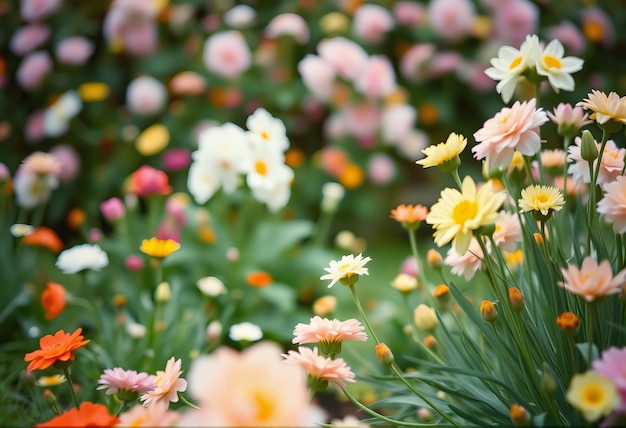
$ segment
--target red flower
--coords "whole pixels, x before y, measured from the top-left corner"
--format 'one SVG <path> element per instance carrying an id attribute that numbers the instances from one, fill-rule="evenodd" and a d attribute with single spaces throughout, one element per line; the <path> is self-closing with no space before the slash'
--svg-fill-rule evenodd
<path id="1" fill-rule="evenodd" d="M 143 197 L 155 194 L 167 195 L 172 193 L 172 188 L 169 184 L 169 180 L 167 174 L 164 172 L 156 169 L 145 164 L 132 174 L 131 173 L 128 192 Z"/>
<path id="2" fill-rule="evenodd" d="M 41 296 L 41 302 L 45 312 L 45 317 L 49 320 L 54 318 L 60 314 L 64 310 L 66 303 L 66 293 L 65 289 L 62 285 L 52 282 L 48 282 L 47 287 L 43 292 Z"/>
<path id="3" fill-rule="evenodd" d="M 59 427 L 111 427 L 121 422 L 118 418 L 108 413 L 107 407 L 101 404 L 96 404 L 89 402 L 83 402 L 79 408 L 73 408 L 60 415 L 53 418 L 46 422 L 35 425 L 36 428 Z"/>
<path id="4" fill-rule="evenodd" d="M 74 360 L 74 351 L 79 348 L 87 344 L 91 340 L 81 340 L 85 337 L 81 336 L 82 328 L 78 328 L 75 332 L 70 335 L 62 330 L 57 331 L 54 335 L 46 335 L 40 339 L 40 349 L 29 353 L 25 355 L 24 360 L 29 363 L 27 370 L 31 371 L 36 370 L 44 370 L 59 361 L 65 362 Z"/>
<path id="5" fill-rule="evenodd" d="M 59 253 L 63 248 L 63 243 L 57 234 L 51 229 L 45 226 L 39 226 L 30 234 L 24 237 L 22 242 L 26 245 L 41 246 L 49 249 L 55 253 Z"/>

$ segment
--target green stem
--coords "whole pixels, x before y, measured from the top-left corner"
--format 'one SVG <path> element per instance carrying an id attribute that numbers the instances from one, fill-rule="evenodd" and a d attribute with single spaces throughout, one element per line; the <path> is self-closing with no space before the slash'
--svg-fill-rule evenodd
<path id="1" fill-rule="evenodd" d="M 453 177 L 459 189 L 462 189 L 462 182 L 459 175 L 458 170 L 458 168 L 453 171 L 452 172 Z"/>
<path id="2" fill-rule="evenodd" d="M 66 379 L 67 379 L 73 401 L 76 408 L 77 408 L 81 405 L 80 404 L 77 397 L 75 392 L 73 382 L 70 374 L 69 367 L 68 369 L 67 367 L 63 369 Z"/>
<path id="3" fill-rule="evenodd" d="M 353 284 L 352 283 L 349 287 L 353 297 L 356 306 L 370 334 L 376 343 L 377 344 L 381 343 L 374 331 L 362 307 Z"/>
<path id="4" fill-rule="evenodd" d="M 118 408 L 115 413 L 115 415 L 116 417 L 120 415 L 124 408 L 126 404 L 127 403 L 123 400 L 120 400 L 120 404 Z"/>
<path id="5" fill-rule="evenodd" d="M 184 395 L 180 394 L 179 396 L 182 402 L 194 409 L 199 410 L 200 408 L 194 404 L 189 401 Z"/>
<path id="6" fill-rule="evenodd" d="M 419 254 L 418 249 L 416 237 L 416 229 L 411 227 L 408 231 L 411 249 L 417 265 L 418 269 L 418 279 L 422 286 L 426 286 L 425 275 Z"/>

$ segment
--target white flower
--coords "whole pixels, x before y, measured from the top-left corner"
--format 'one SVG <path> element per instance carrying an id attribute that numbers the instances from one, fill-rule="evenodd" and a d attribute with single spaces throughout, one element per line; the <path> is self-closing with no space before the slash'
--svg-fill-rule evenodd
<path id="1" fill-rule="evenodd" d="M 247 5 L 238 5 L 231 8 L 224 13 L 223 19 L 226 24 L 231 27 L 239 29 L 247 28 L 253 24 L 256 17 L 256 11 L 251 7 Z"/>
<path id="2" fill-rule="evenodd" d="M 215 297 L 226 293 L 226 289 L 223 283 L 219 278 L 211 276 L 212 277 L 205 277 L 198 280 L 196 284 L 202 293 L 208 296 Z"/>
<path id="3" fill-rule="evenodd" d="M 328 212 L 335 212 L 337 208 L 340 201 L 344 198 L 345 192 L 345 188 L 341 184 L 333 182 L 327 182 L 322 187 L 322 196 L 321 207 L 323 211 Z"/>
<path id="4" fill-rule="evenodd" d="M 229 330 L 229 336 L 231 340 L 236 341 L 258 341 L 263 337 L 263 333 L 261 329 L 256 325 L 252 323 L 248 322 L 243 322 L 241 323 L 232 325 Z"/>
<path id="5" fill-rule="evenodd" d="M 82 102 L 77 92 L 75 91 L 69 91 L 60 96 L 55 103 L 45 109 L 43 113 L 43 126 L 45 134 L 52 137 L 58 137 L 67 131 L 68 127 L 69 121 L 79 113 L 82 108 Z"/>
<path id="6" fill-rule="evenodd" d="M 50 174 L 40 175 L 27 170 L 23 166 L 19 166 L 15 175 L 13 183 L 13 189 L 16 196 L 16 201 L 19 206 L 23 208 L 30 209 L 36 206 L 44 204 L 49 200 L 52 191 L 58 187 L 59 182 L 57 178 Z"/>
<path id="7" fill-rule="evenodd" d="M 249 129 L 248 133 L 254 145 L 266 151 L 283 153 L 289 146 L 289 141 L 286 135 L 286 129 L 284 123 L 279 119 L 275 118 L 263 108 L 258 108 L 254 113 L 247 118 L 245 126 Z"/>
<path id="8" fill-rule="evenodd" d="M 255 187 L 250 186 L 254 197 L 260 202 L 265 203 L 270 211 L 276 212 L 285 206 L 289 201 L 291 193 L 291 183 L 293 180 L 294 174 L 293 170 L 286 165 L 282 164 L 278 164 L 272 171 L 271 175 L 263 186 Z"/>
<path id="9" fill-rule="evenodd" d="M 547 76 L 550 84 L 557 93 L 559 89 L 567 90 L 569 91 L 574 90 L 575 82 L 570 74 L 581 70 L 584 62 L 582 59 L 575 57 L 563 57 L 564 53 L 564 49 L 561 43 L 555 39 L 550 42 L 541 53 L 537 59 L 536 64 L 536 68 L 538 75 Z"/>
<path id="10" fill-rule="evenodd" d="M 73 274 L 85 269 L 99 270 L 108 265 L 108 258 L 106 253 L 97 244 L 81 244 L 63 251 L 58 257 L 55 265 L 66 274 Z"/>
<path id="11" fill-rule="evenodd" d="M 12 236 L 17 238 L 22 237 L 24 237 L 29 235 L 36 229 L 32 226 L 27 224 L 15 223 L 17 224 L 13 224 L 10 228 L 10 232 Z"/>
<path id="12" fill-rule="evenodd" d="M 131 338 L 135 339 L 139 339 L 144 338 L 147 332 L 147 328 L 143 325 L 138 323 L 133 322 L 129 322 L 128 324 L 127 322 L 126 328 L 127 332 Z"/>
<path id="13" fill-rule="evenodd" d="M 328 273 L 320 277 L 321 280 L 330 279 L 331 281 L 327 288 L 332 287 L 336 282 L 342 279 L 346 279 L 351 277 L 354 275 L 369 275 L 368 268 L 363 267 L 372 259 L 368 257 L 363 258 L 361 254 L 356 256 L 352 255 L 343 256 L 340 261 L 330 261 L 329 267 L 323 269 Z"/>

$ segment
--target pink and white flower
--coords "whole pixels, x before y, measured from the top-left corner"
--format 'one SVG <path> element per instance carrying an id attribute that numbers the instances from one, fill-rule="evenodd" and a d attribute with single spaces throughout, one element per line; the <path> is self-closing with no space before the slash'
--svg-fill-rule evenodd
<path id="1" fill-rule="evenodd" d="M 593 369 L 596 373 L 609 379 L 614 383 L 621 397 L 621 401 L 622 407 L 626 406 L 626 347 L 621 348 L 611 347 L 603 352 L 601 358 L 593 361 L 592 365 Z"/>
<path id="2" fill-rule="evenodd" d="M 322 101 L 330 100 L 333 92 L 336 73 L 334 67 L 328 62 L 316 55 L 308 54 L 298 63 L 298 70 L 307 89 L 312 93 L 314 97 Z"/>
<path id="3" fill-rule="evenodd" d="M 394 22 L 392 15 L 387 9 L 381 6 L 373 4 L 364 4 L 356 10 L 353 19 L 353 31 L 356 36 L 362 40 L 369 43 L 377 43 L 381 42 L 387 32 L 393 28 Z"/>
<path id="4" fill-rule="evenodd" d="M 384 97 L 393 92 L 396 88 L 395 72 L 391 63 L 387 57 L 382 55 L 376 55 L 369 58 L 355 78 L 354 82 L 356 89 L 367 97 L 375 98 L 376 97 Z"/>
<path id="5" fill-rule="evenodd" d="M 232 30 L 213 34 L 205 42 L 203 53 L 203 61 L 208 70 L 222 77 L 230 79 L 236 78 L 250 67 L 252 60 L 250 50 L 242 33 L 236 30 Z"/>
<path id="6" fill-rule="evenodd" d="M 482 250 L 476 238 L 472 238 L 467 251 L 462 256 L 455 250 L 455 246 L 451 246 L 444 260 L 444 265 L 451 267 L 451 273 L 457 276 L 463 276 L 468 281 L 472 279 L 476 273 L 481 269 L 483 254 Z M 487 243 L 487 248 L 489 248 L 489 243 Z"/>
<path id="7" fill-rule="evenodd" d="M 469 34 L 476 15 L 475 9 L 472 2 L 468 0 L 433 0 L 429 2 L 428 11 L 428 16 L 430 24 L 437 34 L 446 40 L 453 41 L 461 40 Z"/>
<path id="8" fill-rule="evenodd" d="M 126 102 L 130 111 L 141 116 L 150 116 L 156 114 L 162 110 L 167 99 L 167 93 L 163 83 L 151 76 L 145 75 L 135 78 L 128 86 L 126 96 Z"/>
<path id="9" fill-rule="evenodd" d="M 614 181 L 607 183 L 603 186 L 604 195 L 597 205 L 597 212 L 604 216 L 605 220 L 613 225 L 613 231 L 618 234 L 622 234 L 626 233 L 626 176 L 620 175 Z"/>
<path id="10" fill-rule="evenodd" d="M 600 154 L 601 162 L 596 183 L 600 185 L 614 181 L 621 173 L 624 167 L 624 158 L 626 155 L 626 149 L 617 147 L 616 143 L 612 140 L 608 140 L 604 148 L 604 152 Z M 568 147 L 568 161 L 571 162 L 568 171 L 577 182 L 590 183 L 590 174 L 588 161 L 582 159 L 581 150 L 582 140 L 579 136 L 574 139 L 575 144 Z M 598 159 L 593 160 L 594 172 L 597 165 Z M 600 144 L 596 142 L 598 149 L 600 149 Z"/>
<path id="11" fill-rule="evenodd" d="M 131 392 L 142 393 L 146 393 L 155 389 L 156 385 L 154 381 L 148 373 L 142 372 L 138 372 L 134 370 L 125 370 L 119 367 L 111 369 L 105 369 L 97 382 L 101 385 L 96 389 L 99 390 L 106 389 L 106 394 L 111 395 L 116 393 L 121 390 L 125 390 Z"/>
<path id="12" fill-rule="evenodd" d="M 357 319 L 349 319 L 344 321 L 340 321 L 336 319 L 332 320 L 315 316 L 311 319 L 309 324 L 298 323 L 294 329 L 294 338 L 291 342 L 295 344 L 316 343 L 341 343 L 348 340 L 363 341 L 367 341 L 367 335 L 364 331 L 364 327 Z"/>
<path id="13" fill-rule="evenodd" d="M 351 81 L 359 74 L 368 61 L 368 55 L 364 49 L 359 45 L 352 41 L 342 37 L 334 37 L 336 38 L 325 39 L 318 43 L 317 50 L 321 58 L 331 65 L 340 76 L 345 79 Z"/>
<path id="14" fill-rule="evenodd" d="M 182 373 L 181 367 L 182 363 L 181 359 L 176 360 L 174 356 L 168 360 L 164 371 L 157 371 L 157 375 L 150 378 L 157 385 L 154 389 L 145 393 L 140 397 L 145 406 L 149 406 L 157 404 L 163 404 L 167 407 L 170 402 L 178 402 L 179 398 L 177 393 L 186 391 L 187 385 L 187 381 L 181 377 Z"/>
<path id="15" fill-rule="evenodd" d="M 282 36 L 291 36 L 300 44 L 305 44 L 309 39 L 309 29 L 307 23 L 302 16 L 292 13 L 284 13 L 276 16 L 269 22 L 264 32 L 265 36 L 271 39 L 276 39 Z"/>
<path id="16" fill-rule="evenodd" d="M 331 359 L 320 355 L 317 347 L 312 349 L 306 347 L 300 346 L 297 351 L 291 350 L 286 354 L 282 354 L 286 362 L 297 365 L 304 369 L 309 377 L 314 379 L 328 382 L 338 389 L 345 387 L 346 382 L 355 382 L 355 376 L 351 369 L 342 358 Z"/>
<path id="17" fill-rule="evenodd" d="M 584 259 L 580 268 L 572 264 L 561 270 L 564 281 L 557 282 L 559 286 L 563 287 L 573 294 L 583 297 L 586 301 L 591 302 L 597 298 L 603 297 L 612 294 L 619 293 L 622 287 L 626 282 L 626 269 L 624 269 L 614 276 L 610 264 L 606 259 L 599 263 L 595 261 L 592 257 L 589 256 Z"/>

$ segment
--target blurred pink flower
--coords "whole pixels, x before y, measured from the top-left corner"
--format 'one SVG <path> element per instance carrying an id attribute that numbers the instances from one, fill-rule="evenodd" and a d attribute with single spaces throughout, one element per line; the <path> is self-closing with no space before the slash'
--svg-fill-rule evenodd
<path id="1" fill-rule="evenodd" d="M 626 406 L 626 347 L 619 348 L 612 346 L 602 352 L 602 357 L 593 361 L 592 365 L 593 369 L 596 373 L 609 379 L 615 384 L 621 397 L 621 401 L 622 407 Z"/>
<path id="2" fill-rule="evenodd" d="M 43 175 L 49 175 L 58 178 L 62 168 L 62 166 L 58 159 L 52 154 L 39 151 L 35 151 L 26 157 L 22 162 L 21 166 L 23 170 L 34 174 Z"/>
<path id="3" fill-rule="evenodd" d="M 23 20 L 28 22 L 41 20 L 55 12 L 61 6 L 61 0 L 20 0 L 20 14 Z"/>
<path id="4" fill-rule="evenodd" d="M 469 248 L 463 255 L 459 255 L 454 246 L 449 249 L 443 263 L 451 268 L 451 273 L 457 276 L 463 276 L 468 281 L 472 279 L 477 271 L 481 268 L 483 253 L 477 240 L 473 237 L 470 242 Z M 487 248 L 489 248 L 489 243 L 487 243 Z"/>
<path id="5" fill-rule="evenodd" d="M 140 256 L 136 255 L 130 255 L 126 257 L 125 262 L 126 268 L 130 271 L 137 271 L 142 269 L 143 265 L 143 260 Z"/>
<path id="6" fill-rule="evenodd" d="M 394 161 L 390 156 L 385 153 L 376 153 L 370 157 L 367 163 L 367 171 L 369 179 L 373 184 L 380 185 L 387 185 L 396 175 L 397 169 Z"/>
<path id="7" fill-rule="evenodd" d="M 610 18 L 604 10 L 594 6 L 583 9 L 580 17 L 584 33 L 588 40 L 594 43 L 600 43 L 604 45 L 611 45 L 615 39 L 615 28 Z"/>
<path id="8" fill-rule="evenodd" d="M 320 57 L 312 54 L 307 54 L 298 64 L 298 70 L 302 78 L 305 85 L 315 98 L 324 101 L 330 100 L 333 92 L 335 77 L 335 70 L 332 65 Z"/>
<path id="9" fill-rule="evenodd" d="M 254 22 L 256 18 L 256 10 L 250 6 L 244 4 L 240 4 L 232 7 L 226 11 L 223 15 L 223 20 L 225 24 L 231 27 L 239 29 L 244 29 L 250 27 Z"/>
<path id="10" fill-rule="evenodd" d="M 386 33 L 394 27 L 394 21 L 392 15 L 386 8 L 375 4 L 363 4 L 355 11 L 353 18 L 353 32 L 358 38 L 368 43 L 378 43 L 382 41 Z"/>
<path id="11" fill-rule="evenodd" d="M 349 105 L 344 108 L 342 116 L 345 121 L 346 128 L 349 133 L 357 137 L 368 137 L 376 134 L 380 120 L 380 113 L 376 106 L 372 103 L 366 102 L 362 102 L 356 105 Z"/>
<path id="12" fill-rule="evenodd" d="M 189 71 L 182 71 L 173 76 L 169 83 L 170 92 L 174 95 L 201 95 L 206 89 L 207 83 L 203 76 L 195 72 Z"/>
<path id="13" fill-rule="evenodd" d="M 173 148 L 165 151 L 162 155 L 162 162 L 164 170 L 169 171 L 178 171 L 187 168 L 191 163 L 191 154 L 189 149 L 183 148 Z"/>
<path id="14" fill-rule="evenodd" d="M 441 51 L 443 52 L 438 52 L 433 56 L 432 61 L 430 68 L 430 73 L 435 77 L 439 77 L 447 73 L 454 72 L 458 71 L 463 63 L 463 58 L 459 53 L 451 51 Z"/>
<path id="15" fill-rule="evenodd" d="M 338 176 L 349 163 L 350 161 L 348 154 L 340 148 L 332 146 L 327 146 L 320 151 L 319 159 L 323 170 L 333 176 Z"/>
<path id="16" fill-rule="evenodd" d="M 0 182 L 3 182 L 11 178 L 11 176 L 10 172 L 8 168 L 4 163 L 0 162 Z"/>
<path id="17" fill-rule="evenodd" d="M 35 142 L 40 140 L 44 138 L 45 134 L 44 121 L 44 114 L 43 110 L 36 110 L 27 117 L 24 131 L 26 140 L 29 142 Z"/>
<path id="18" fill-rule="evenodd" d="M 139 196 L 144 197 L 155 194 L 167 195 L 171 193 L 172 191 L 167 174 L 148 165 L 142 165 L 139 169 L 132 173 L 129 179 L 129 187 L 128 192 Z"/>
<path id="19" fill-rule="evenodd" d="M 481 129 L 472 134 L 478 143 L 472 149 L 475 158 L 480 160 L 485 158 L 490 168 L 506 168 L 511 162 L 515 150 L 526 156 L 532 156 L 540 150 L 541 144 L 539 133 L 539 127 L 549 120 L 542 108 L 536 109 L 536 98 L 529 101 L 521 103 L 517 101 L 510 107 L 505 107 L 492 118 L 487 120 Z"/>
<path id="20" fill-rule="evenodd" d="M 67 182 L 72 180 L 77 176 L 80 169 L 80 157 L 77 151 L 71 146 L 67 144 L 61 144 L 51 148 L 50 153 L 55 156 L 61 165 L 61 169 L 57 176 L 61 182 Z"/>
<path id="21" fill-rule="evenodd" d="M 286 354 L 282 354 L 286 362 L 297 365 L 304 369 L 309 377 L 318 381 L 327 381 L 339 390 L 344 387 L 346 382 L 355 382 L 354 378 L 355 376 L 351 369 L 342 358 L 331 359 L 320 355 L 317 347 L 312 349 L 306 347 L 300 346 L 297 351 L 291 350 Z"/>
<path id="22" fill-rule="evenodd" d="M 603 186 L 604 195 L 597 205 L 597 212 L 602 215 L 608 223 L 612 223 L 615 234 L 622 234 L 626 233 L 626 176 L 620 175 L 613 181 L 608 183 Z"/>
<path id="23" fill-rule="evenodd" d="M 435 45 L 430 43 L 420 43 L 414 45 L 405 52 L 401 57 L 399 66 L 401 74 L 406 78 L 413 81 L 420 81 L 430 77 L 430 70 L 432 58 L 436 51 Z"/>
<path id="24" fill-rule="evenodd" d="M 74 65 L 81 65 L 87 61 L 94 51 L 94 44 L 88 39 L 81 36 L 74 36 L 62 40 L 56 47 L 55 53 L 58 61 L 63 64 Z"/>
<path id="25" fill-rule="evenodd" d="M 100 210 L 104 218 L 109 222 L 114 221 L 124 216 L 125 212 L 125 207 L 121 199 L 117 197 L 113 197 L 104 201 L 100 205 Z"/>
<path id="26" fill-rule="evenodd" d="M 423 24 L 426 17 L 426 13 L 422 4 L 409 1 L 400 1 L 395 3 L 394 3 L 392 11 L 394 18 L 399 25 L 416 26 Z"/>
<path id="27" fill-rule="evenodd" d="M 621 288 L 626 282 L 626 269 L 624 269 L 614 276 L 610 264 L 606 259 L 599 263 L 594 260 L 590 255 L 584 259 L 580 268 L 572 264 L 561 270 L 564 281 L 557 284 L 563 287 L 573 294 L 583 297 L 587 302 L 591 302 L 597 298 L 620 292 Z"/>
<path id="28" fill-rule="evenodd" d="M 459 78 L 471 86 L 475 91 L 484 92 L 493 91 L 495 86 L 493 81 L 485 72 L 487 66 L 479 62 L 464 62 L 458 72 Z"/>
<path id="29" fill-rule="evenodd" d="M 350 340 L 359 341 L 367 341 L 367 336 L 364 331 L 364 327 L 357 319 L 349 319 L 344 321 L 340 321 L 336 319 L 332 320 L 315 316 L 310 319 L 310 324 L 298 323 L 295 327 L 293 333 L 295 337 L 291 342 L 295 344 L 316 343 L 324 344 L 339 343 Z"/>
<path id="30" fill-rule="evenodd" d="M 383 141 L 389 144 L 395 144 L 401 141 L 410 133 L 414 126 L 417 118 L 417 113 L 416 108 L 408 104 L 394 104 L 383 109 L 380 124 L 382 137 Z"/>
<path id="31" fill-rule="evenodd" d="M 403 262 L 400 269 L 400 273 L 415 277 L 419 276 L 419 266 L 414 256 L 407 256 Z"/>
<path id="32" fill-rule="evenodd" d="M 586 41 L 584 36 L 576 25 L 569 21 L 564 21 L 557 25 L 547 29 L 547 38 L 551 40 L 556 39 L 561 42 L 569 53 L 576 55 L 582 54 L 586 46 Z"/>
<path id="33" fill-rule="evenodd" d="M 119 415 L 120 422 L 118 426 L 127 427 L 169 427 L 176 426 L 179 418 L 179 413 L 174 411 L 168 410 L 168 407 L 163 405 L 154 405 L 146 407 L 140 404 L 136 404 L 128 410 Z"/>
<path id="34" fill-rule="evenodd" d="M 366 96 L 371 98 L 380 97 L 384 97 L 390 94 L 397 88 L 395 74 L 393 67 L 388 57 L 383 55 L 376 55 L 369 58 L 358 74 L 355 78 L 355 86 L 357 90 Z"/>
<path id="35" fill-rule="evenodd" d="M 287 365 L 281 360 L 281 350 L 276 344 L 269 342 L 260 342 L 239 353 L 227 347 L 221 347 L 209 355 L 204 355 L 195 359 L 189 373 L 189 393 L 197 400 L 200 410 L 192 410 L 184 413 L 179 423 L 182 426 L 311 426 L 324 421 L 324 417 L 313 407 L 308 404 L 308 392 L 305 375 L 300 368 Z"/>
<path id="36" fill-rule="evenodd" d="M 343 37 L 335 37 L 320 41 L 317 46 L 317 50 L 321 58 L 331 65 L 340 76 L 345 79 L 351 81 L 359 74 L 368 61 L 368 55 L 364 49 L 356 43 Z"/>
<path id="37" fill-rule="evenodd" d="M 13 34 L 10 40 L 9 45 L 11 49 L 16 55 L 21 56 L 25 55 L 42 45 L 49 39 L 51 32 L 50 28 L 46 25 L 38 23 L 34 23 L 22 27 Z"/>
<path id="38" fill-rule="evenodd" d="M 34 90 L 41 86 L 45 78 L 50 72 L 53 66 L 52 61 L 48 53 L 44 51 L 37 51 L 29 54 L 22 60 L 16 73 L 16 79 L 22 88 L 28 91 Z"/>
<path id="39" fill-rule="evenodd" d="M 154 389 L 155 389 L 156 385 L 148 373 L 142 372 L 139 373 L 134 370 L 125 370 L 119 367 L 116 367 L 112 369 L 105 369 L 97 382 L 101 385 L 95 389 L 99 390 L 106 389 L 106 394 L 111 395 L 116 393 L 121 390 L 138 393 L 145 393 Z"/>
<path id="40" fill-rule="evenodd" d="M 527 0 L 510 0 L 508 1 L 495 2 L 499 5 L 495 9 L 493 15 L 493 22 L 496 37 L 504 44 L 515 46 L 519 46 L 525 39 L 527 35 L 536 33 L 539 17 L 539 10 L 535 4 Z"/>
<path id="41" fill-rule="evenodd" d="M 162 403 L 168 406 L 170 402 L 179 402 L 178 392 L 184 392 L 187 388 L 187 381 L 181 378 L 182 372 L 180 359 L 176 360 L 174 356 L 167 361 L 165 371 L 157 371 L 157 375 L 150 378 L 156 385 L 155 389 L 145 392 L 140 398 L 145 406 L 149 406 Z"/>
<path id="42" fill-rule="evenodd" d="M 469 35 L 476 15 L 475 9 L 472 2 L 468 0 L 433 0 L 429 2 L 428 11 L 429 22 L 434 31 L 440 36 L 446 40 L 451 41 L 459 41 Z"/>
<path id="43" fill-rule="evenodd" d="M 265 36 L 270 39 L 276 39 L 282 36 L 291 36 L 300 44 L 305 44 L 309 39 L 309 29 L 305 20 L 299 15 L 292 13 L 283 13 L 274 17 L 267 26 L 264 31 Z"/>
<path id="44" fill-rule="evenodd" d="M 136 114 L 144 116 L 154 115 L 162 110 L 166 102 L 167 94 L 164 85 L 158 80 L 150 76 L 140 76 L 131 81 L 127 89 L 126 98 L 126 102 L 130 111 Z"/>
<path id="45" fill-rule="evenodd" d="M 616 143 L 612 140 L 608 140 L 605 145 L 604 152 L 600 154 L 601 162 L 596 183 L 600 185 L 612 182 L 620 175 L 624 165 L 624 158 L 626 154 L 626 149 L 617 147 Z M 575 144 L 569 146 L 567 159 L 570 163 L 568 171 L 577 182 L 590 183 L 589 162 L 581 158 L 581 148 L 582 140 L 579 136 L 574 138 Z M 594 172 L 597 165 L 598 159 L 595 159 L 593 163 Z M 596 142 L 596 146 L 600 151 L 600 144 Z"/>
<path id="46" fill-rule="evenodd" d="M 111 5 L 104 22 L 104 33 L 106 38 L 109 42 L 110 47 L 114 50 L 124 50 L 131 54 L 141 56 L 146 56 L 151 54 L 157 49 L 157 29 L 155 20 L 156 10 L 152 2 L 144 0 L 114 0 Z"/>
<path id="47" fill-rule="evenodd" d="M 235 30 L 212 34 L 205 42 L 203 53 L 203 61 L 208 70 L 226 78 L 232 79 L 237 77 L 251 66 L 251 52 L 242 33 Z"/>
<path id="48" fill-rule="evenodd" d="M 496 221 L 495 228 L 493 235 L 493 240 L 497 247 L 507 252 L 514 252 L 517 248 L 517 244 L 522 241 L 521 229 L 519 219 L 517 215 L 504 211 L 500 211 L 498 220 Z"/>

